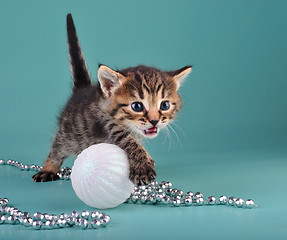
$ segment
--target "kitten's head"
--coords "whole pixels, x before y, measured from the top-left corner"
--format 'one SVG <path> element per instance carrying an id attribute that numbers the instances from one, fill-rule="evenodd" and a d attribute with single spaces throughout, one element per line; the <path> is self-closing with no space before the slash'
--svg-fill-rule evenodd
<path id="1" fill-rule="evenodd" d="M 187 66 L 175 71 L 165 72 L 152 67 L 141 66 L 125 69 L 121 71 L 115 71 L 104 65 L 100 65 L 98 72 L 98 77 L 103 94 L 108 103 L 107 110 L 110 116 L 118 123 L 124 126 L 132 133 L 138 135 L 150 138 L 156 137 L 160 130 L 168 125 L 175 117 L 181 106 L 181 100 L 178 94 L 178 90 L 183 80 L 191 71 L 191 66 Z"/>

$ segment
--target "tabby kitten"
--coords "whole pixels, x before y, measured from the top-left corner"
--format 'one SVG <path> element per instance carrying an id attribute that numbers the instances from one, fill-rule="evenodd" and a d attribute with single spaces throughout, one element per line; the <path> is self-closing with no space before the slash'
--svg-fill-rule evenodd
<path id="1" fill-rule="evenodd" d="M 53 181 L 58 179 L 57 174 L 65 158 L 79 153 L 91 145 L 99 143 L 107 143 L 114 144 L 126 151 L 130 166 L 129 178 L 135 185 L 146 185 L 155 179 L 154 161 L 139 142 L 143 138 L 153 138 L 158 135 L 159 131 L 174 119 L 181 106 L 181 100 L 177 92 L 183 79 L 191 72 L 191 66 L 187 66 L 175 71 L 165 72 L 154 68 L 141 65 L 118 71 L 113 70 L 105 65 L 100 65 L 98 71 L 98 83 L 93 86 L 80 46 L 71 14 L 67 14 L 67 26 L 69 53 L 74 86 L 72 95 L 59 118 L 58 129 L 49 154 L 43 166 L 42 170 L 33 176 L 33 180 L 37 182 Z"/>

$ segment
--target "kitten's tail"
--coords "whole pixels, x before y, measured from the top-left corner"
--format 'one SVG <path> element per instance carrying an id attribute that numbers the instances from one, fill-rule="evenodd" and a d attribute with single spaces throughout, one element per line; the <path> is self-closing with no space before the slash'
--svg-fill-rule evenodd
<path id="1" fill-rule="evenodd" d="M 67 16 L 67 25 L 68 45 L 69 49 L 70 65 L 72 75 L 74 84 L 74 90 L 92 85 L 91 79 L 88 70 L 80 45 L 78 39 L 75 27 L 72 16 L 70 13 Z"/>

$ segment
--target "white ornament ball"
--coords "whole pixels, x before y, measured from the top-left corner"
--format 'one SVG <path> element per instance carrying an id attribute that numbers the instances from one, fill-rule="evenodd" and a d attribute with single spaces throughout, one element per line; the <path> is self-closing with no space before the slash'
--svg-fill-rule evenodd
<path id="1" fill-rule="evenodd" d="M 125 151 L 113 144 L 101 143 L 89 147 L 81 152 L 76 159 L 72 168 L 71 179 L 73 189 L 78 197 L 89 206 L 101 209 L 112 208 L 119 205 L 129 198 L 135 185 L 129 180 L 129 163 Z"/>

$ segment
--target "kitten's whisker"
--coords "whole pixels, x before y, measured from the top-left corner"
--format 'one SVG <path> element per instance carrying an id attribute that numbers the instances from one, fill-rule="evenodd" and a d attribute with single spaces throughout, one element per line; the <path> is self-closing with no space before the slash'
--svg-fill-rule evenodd
<path id="1" fill-rule="evenodd" d="M 181 143 L 181 142 L 178 136 L 178 135 L 174 129 L 169 125 L 167 125 L 173 132 L 176 136 L 178 141 L 178 143 L 182 144 Z"/>
<path id="2" fill-rule="evenodd" d="M 169 151 L 172 145 L 173 145 L 173 146 L 175 150 L 175 145 L 172 134 L 171 133 L 169 129 L 170 128 L 166 128 L 166 130 L 168 134 L 169 144 L 169 148 L 168 149 Z"/>
<path id="3" fill-rule="evenodd" d="M 188 138 L 185 132 L 174 122 L 170 122 L 170 124 L 172 124 L 178 129 L 179 129 L 187 141 Z"/>
<path id="4" fill-rule="evenodd" d="M 172 146 L 174 147 L 175 146 L 174 143 L 173 137 L 169 129 L 167 127 L 166 130 L 167 128 L 169 142 L 169 146 L 168 150 L 170 150 Z"/>
<path id="5" fill-rule="evenodd" d="M 165 133 L 165 137 L 163 142 L 161 143 L 164 144 L 165 144 L 169 136 L 169 133 L 167 129 L 165 128 L 163 129 Z"/>

